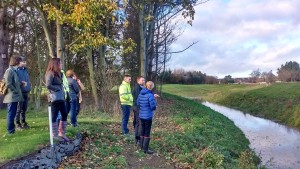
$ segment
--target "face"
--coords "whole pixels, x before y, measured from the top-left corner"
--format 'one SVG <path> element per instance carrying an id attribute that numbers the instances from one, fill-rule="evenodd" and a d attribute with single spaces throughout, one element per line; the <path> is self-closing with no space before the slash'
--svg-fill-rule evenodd
<path id="1" fill-rule="evenodd" d="M 130 83 L 131 81 L 131 77 L 125 77 L 124 80 L 125 82 Z"/>
<path id="2" fill-rule="evenodd" d="M 21 66 L 19 67 L 25 67 L 27 63 L 25 62 L 27 61 L 21 61 L 19 65 Z"/>
<path id="3" fill-rule="evenodd" d="M 144 85 L 145 83 L 145 79 L 143 78 L 141 78 L 136 82 L 140 85 Z"/>

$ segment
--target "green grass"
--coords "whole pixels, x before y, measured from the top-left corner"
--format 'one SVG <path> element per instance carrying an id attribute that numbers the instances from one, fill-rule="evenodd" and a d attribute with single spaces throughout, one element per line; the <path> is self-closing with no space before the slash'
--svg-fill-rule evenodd
<path id="1" fill-rule="evenodd" d="M 258 116 L 261 116 L 300 129 L 300 83 L 277 83 L 269 86 L 263 85 L 252 85 L 254 84 L 248 85 L 164 85 L 163 91 L 170 93 L 175 93 L 178 95 L 190 98 L 200 99 L 220 104 L 241 110 L 242 111 Z"/>
<path id="2" fill-rule="evenodd" d="M 20 157 L 33 152 L 44 146 L 50 142 L 49 139 L 48 118 L 48 114 L 46 111 L 40 112 L 35 112 L 29 111 L 27 114 L 27 121 L 31 128 L 28 130 L 24 130 L 20 131 L 16 130 L 16 133 L 12 135 L 7 133 L 6 117 L 7 113 L 5 110 L 0 110 L 0 152 L 1 150 L 0 157 L 0 163 L 12 159 Z M 76 131 L 70 130 L 69 134 L 74 135 Z"/>
<path id="3" fill-rule="evenodd" d="M 248 147 L 249 143 L 242 131 L 237 128 L 232 121 L 216 112 L 194 101 L 173 95 L 166 94 L 163 96 L 174 101 L 170 106 L 165 108 L 170 112 L 172 112 L 172 120 L 180 128 L 174 128 L 174 132 L 165 133 L 163 131 L 155 133 L 156 137 L 160 137 L 164 138 L 164 141 L 155 142 L 156 148 L 164 152 L 170 152 L 165 154 L 174 160 L 180 161 L 180 168 L 190 167 L 193 168 L 239 168 L 239 162 L 242 152 L 251 152 Z M 255 161 L 259 160 L 252 155 L 248 159 L 254 157 L 247 167 L 251 168 L 255 166 Z"/>
<path id="4" fill-rule="evenodd" d="M 258 162 L 258 158 L 250 150 L 248 146 L 249 142 L 241 131 L 227 118 L 200 104 L 195 101 L 172 95 L 165 94 L 160 102 L 153 121 L 151 147 L 165 160 L 173 163 L 179 168 L 254 168 Z M 66 168 L 124 168 L 128 167 L 128 158 L 134 158 L 141 161 L 150 157 L 139 151 L 132 152 L 132 157 L 128 157 L 128 147 L 134 147 L 134 136 L 125 137 L 120 134 L 120 115 L 115 113 L 113 114 L 88 111 L 84 110 L 78 117 L 79 127 L 75 128 L 67 127 L 68 135 L 72 137 L 78 132 L 82 132 L 84 136 L 83 144 L 80 152 L 71 157 L 68 157 L 59 167 Z M 1 158 L 1 162 L 23 156 L 36 150 L 49 143 L 48 122 L 48 114 L 46 111 L 38 112 L 28 111 L 27 118 L 32 129 L 23 131 L 18 131 L 13 135 L 6 135 L 0 138 Z M 1 110 L 0 117 L 0 121 L 1 137 L 6 133 L 6 112 Z M 139 168 L 153 168 L 154 164 L 150 163 L 144 164 Z"/>

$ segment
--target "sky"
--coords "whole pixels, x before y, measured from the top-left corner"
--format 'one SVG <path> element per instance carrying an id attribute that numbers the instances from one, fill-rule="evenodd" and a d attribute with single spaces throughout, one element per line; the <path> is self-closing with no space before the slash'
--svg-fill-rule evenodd
<path id="1" fill-rule="evenodd" d="M 168 67 L 172 70 L 180 68 L 187 70 L 196 70 L 206 74 L 222 78 L 227 75 L 234 77 L 248 77 L 251 72 L 258 69 L 262 72 L 269 72 L 271 69 L 276 76 L 279 67 L 289 61 L 295 61 L 300 63 L 300 13 L 299 15 L 300 0 L 211 0 L 206 3 L 195 7 L 196 14 L 192 26 L 185 24 L 183 33 L 175 43 L 171 47 L 171 51 L 175 52 L 184 49 L 191 44 L 198 41 L 198 43 L 194 45 L 183 53 L 172 54 L 171 59 L 168 63 Z"/>

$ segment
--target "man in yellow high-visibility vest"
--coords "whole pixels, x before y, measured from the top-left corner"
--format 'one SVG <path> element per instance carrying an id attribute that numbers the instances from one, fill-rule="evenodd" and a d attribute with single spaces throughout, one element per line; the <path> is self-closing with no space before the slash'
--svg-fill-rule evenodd
<path id="1" fill-rule="evenodd" d="M 130 84 L 131 80 L 131 76 L 129 75 L 124 75 L 124 78 L 122 83 L 119 88 L 119 95 L 121 104 L 122 114 L 122 133 L 124 134 L 128 134 L 129 132 L 129 131 L 128 127 L 127 127 L 130 115 L 130 111 L 131 107 L 133 104 L 133 98 L 132 96 Z"/>

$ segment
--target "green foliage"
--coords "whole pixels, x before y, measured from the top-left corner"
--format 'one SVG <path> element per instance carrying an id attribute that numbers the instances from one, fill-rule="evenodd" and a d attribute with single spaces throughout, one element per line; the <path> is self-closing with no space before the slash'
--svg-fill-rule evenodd
<path id="1" fill-rule="evenodd" d="M 253 152 L 247 150 L 243 152 L 242 153 L 239 159 L 238 160 L 238 168 L 241 169 L 254 169 L 258 168 L 253 164 L 257 164 L 257 163 L 259 159 L 255 158 L 254 154 L 253 153 Z"/>
<path id="2" fill-rule="evenodd" d="M 231 75 L 228 75 L 224 77 L 224 83 L 226 84 L 230 83 L 234 83 L 234 80 Z"/>
<path id="3" fill-rule="evenodd" d="M 220 153 L 210 149 L 208 149 L 203 155 L 203 162 L 205 167 L 208 168 L 216 169 L 217 168 L 221 168 L 223 166 L 224 160 L 224 155 Z"/>

